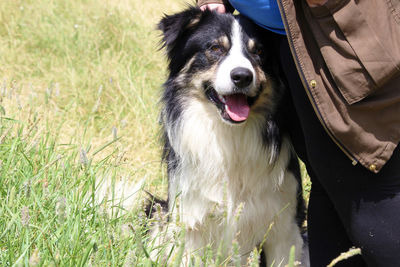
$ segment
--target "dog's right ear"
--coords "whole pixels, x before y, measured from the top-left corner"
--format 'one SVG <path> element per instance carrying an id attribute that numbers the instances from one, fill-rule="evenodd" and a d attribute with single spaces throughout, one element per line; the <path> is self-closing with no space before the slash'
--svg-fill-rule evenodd
<path id="1" fill-rule="evenodd" d="M 179 13 L 172 15 L 165 15 L 158 24 L 157 28 L 162 31 L 162 47 L 166 47 L 169 54 L 175 46 L 178 39 L 186 32 L 195 28 L 199 23 L 201 19 L 205 13 L 211 13 L 207 10 L 203 12 L 197 7 L 189 7 L 189 8 Z"/>

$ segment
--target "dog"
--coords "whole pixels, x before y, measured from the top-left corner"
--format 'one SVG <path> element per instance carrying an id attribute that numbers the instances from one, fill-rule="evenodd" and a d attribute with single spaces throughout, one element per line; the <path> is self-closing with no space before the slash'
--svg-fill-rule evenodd
<path id="1" fill-rule="evenodd" d="M 289 140 L 281 126 L 280 111 L 280 102 L 284 89 L 279 77 L 280 73 L 273 40 L 245 17 L 189 7 L 184 11 L 171 15 L 165 15 L 157 25 L 162 34 L 162 45 L 166 51 L 169 75 L 163 87 L 161 119 L 163 138 L 163 158 L 167 165 L 168 179 L 168 201 L 159 200 L 163 214 L 168 217 L 168 222 L 183 225 L 185 232 L 185 253 L 204 253 L 204 249 L 208 246 L 228 259 L 235 242 L 241 264 L 245 264 L 250 253 L 256 248 L 261 248 L 263 252 L 260 261 L 268 266 L 283 266 L 288 263 L 291 245 L 296 247 L 296 260 L 301 261 L 304 244 L 301 234 L 301 225 L 304 220 L 302 193 L 298 162 Z M 153 227 L 152 236 L 156 236 L 161 227 Z"/>

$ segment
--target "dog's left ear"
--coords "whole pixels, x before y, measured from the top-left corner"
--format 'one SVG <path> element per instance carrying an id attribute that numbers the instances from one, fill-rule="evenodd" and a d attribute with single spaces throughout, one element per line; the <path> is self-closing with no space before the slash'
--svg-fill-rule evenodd
<path id="1" fill-rule="evenodd" d="M 167 48 L 168 53 L 170 53 L 176 45 L 178 39 L 186 32 L 195 28 L 198 24 L 205 13 L 209 13 L 209 11 L 202 12 L 198 7 L 189 7 L 189 8 L 179 13 L 172 15 L 165 15 L 158 24 L 157 28 L 162 31 L 162 46 Z"/>

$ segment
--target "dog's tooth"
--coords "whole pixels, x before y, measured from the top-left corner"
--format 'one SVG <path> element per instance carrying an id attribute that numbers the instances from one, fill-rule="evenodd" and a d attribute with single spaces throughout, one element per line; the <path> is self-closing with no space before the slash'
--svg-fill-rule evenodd
<path id="1" fill-rule="evenodd" d="M 225 104 L 226 102 L 225 98 L 223 96 L 219 95 L 218 96 L 219 100 L 223 103 Z"/>

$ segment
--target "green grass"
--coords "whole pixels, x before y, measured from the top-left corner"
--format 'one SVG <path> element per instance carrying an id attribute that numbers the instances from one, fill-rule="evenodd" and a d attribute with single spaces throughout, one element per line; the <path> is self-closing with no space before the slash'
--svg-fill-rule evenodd
<path id="1" fill-rule="evenodd" d="M 34 1 L 0 1 L 0 80 L 1 100 L 0 104 L 5 111 L 5 115 L 25 122 L 27 113 L 31 112 L 38 117 L 39 136 L 46 134 L 56 137 L 58 143 L 72 143 L 80 147 L 98 147 L 110 140 L 115 132 L 120 139 L 117 143 L 120 149 L 121 164 L 135 180 L 139 177 L 158 178 L 163 175 L 159 164 L 158 121 L 158 109 L 159 89 L 165 77 L 164 68 L 163 53 L 158 51 L 159 33 L 155 31 L 155 25 L 163 13 L 179 9 L 183 3 L 167 1 L 97 1 L 93 0 L 81 1 L 76 0 L 66 1 L 38 0 Z M 93 159 L 110 152 L 108 148 Z"/>
<path id="2" fill-rule="evenodd" d="M 157 192 L 165 192 L 164 172 L 160 162 L 160 147 L 158 141 L 158 108 L 159 88 L 165 77 L 163 55 L 158 49 L 158 34 L 155 30 L 155 25 L 164 12 L 171 12 L 183 6 L 177 1 L 98 1 L 94 0 L 78 1 L 29 0 L 25 1 L 0 1 L 0 191 L 0 266 L 50 266 L 109 265 L 116 266 L 138 262 L 145 265 L 148 261 L 143 249 L 147 240 L 142 238 L 143 217 L 139 211 L 132 211 L 124 215 L 106 213 L 104 205 L 95 201 L 92 193 L 97 181 L 107 177 L 112 180 L 127 179 L 134 181 L 146 178 L 148 188 Z"/>
<path id="3" fill-rule="evenodd" d="M 110 207 L 119 203 L 97 201 L 93 193 L 99 181 L 103 179 L 116 180 L 127 179 L 133 182 L 146 179 L 145 187 L 159 195 L 165 195 L 166 182 L 164 170 L 160 163 L 160 145 L 158 141 L 158 110 L 159 88 L 165 78 L 163 53 L 158 51 L 159 38 L 154 26 L 163 14 L 182 9 L 184 1 L 90 0 L 16 0 L 0 2 L 0 266 L 133 266 L 161 265 L 162 261 L 153 264 L 147 256 L 153 245 L 144 236 L 144 216 L 140 210 L 133 210 L 123 214 Z M 205 255 L 204 261 L 213 256 Z M 179 241 L 176 248 L 179 253 Z"/>
<path id="4" fill-rule="evenodd" d="M 0 181 L 2 187 L 0 193 L 1 198 L 0 215 L 0 260 L 1 266 L 25 266 L 29 265 L 56 266 L 82 266 L 90 263 L 96 265 L 111 263 L 115 265 L 121 265 L 126 261 L 128 252 L 136 247 L 135 239 L 128 225 L 133 225 L 137 227 L 136 234 L 141 235 L 142 231 L 140 217 L 136 211 L 132 212 L 122 217 L 105 213 L 102 208 L 104 204 L 95 203 L 92 189 L 95 185 L 95 180 L 107 176 L 116 176 L 118 172 L 118 166 L 110 155 L 95 163 L 79 155 L 77 146 L 73 144 L 57 144 L 49 134 L 40 137 L 36 141 L 31 138 L 38 133 L 33 118 L 31 125 L 18 121 L 2 119 L 0 132 L 8 136 L 2 140 L 0 155 L 1 160 Z"/>

